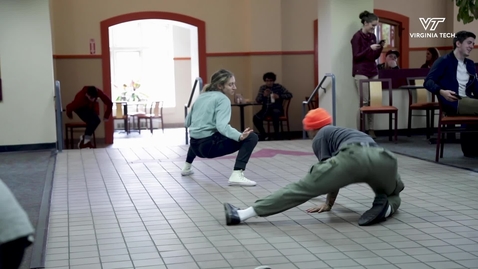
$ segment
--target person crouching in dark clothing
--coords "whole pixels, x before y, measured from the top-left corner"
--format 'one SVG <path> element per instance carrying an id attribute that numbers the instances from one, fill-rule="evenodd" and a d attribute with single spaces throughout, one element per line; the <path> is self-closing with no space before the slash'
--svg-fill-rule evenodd
<path id="1" fill-rule="evenodd" d="M 99 107 L 97 101 L 99 97 L 105 105 L 104 121 L 106 122 L 109 118 L 111 116 L 113 103 L 109 97 L 104 94 L 104 92 L 94 86 L 86 86 L 77 93 L 73 101 L 66 106 L 66 113 L 69 119 L 73 118 L 72 112 L 75 112 L 82 121 L 86 123 L 86 128 L 84 134 L 80 138 L 78 145 L 79 148 L 93 148 L 91 141 L 91 136 L 99 125 L 101 121 L 99 117 Z"/>
<path id="2" fill-rule="evenodd" d="M 284 115 L 283 101 L 290 99 L 294 96 L 281 84 L 275 83 L 276 79 L 276 74 L 269 72 L 263 75 L 264 85 L 260 87 L 258 94 L 256 98 L 256 103 L 262 104 L 262 109 L 258 113 L 254 115 L 253 120 L 254 125 L 259 133 L 259 140 L 265 140 L 267 135 L 263 126 L 263 122 L 268 116 L 272 119 L 274 131 L 274 139 L 280 139 L 281 136 L 279 128 L 280 121 L 279 118 Z"/>

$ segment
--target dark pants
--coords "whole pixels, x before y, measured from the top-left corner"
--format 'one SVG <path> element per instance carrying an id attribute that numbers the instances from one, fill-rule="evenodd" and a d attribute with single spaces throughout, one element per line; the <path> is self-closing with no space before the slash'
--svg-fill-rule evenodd
<path id="1" fill-rule="evenodd" d="M 253 120 L 254 125 L 259 132 L 261 136 L 265 136 L 266 134 L 263 124 L 264 121 L 267 116 L 271 117 L 273 125 L 275 138 L 279 138 L 280 131 L 279 126 L 280 122 L 279 118 L 283 115 L 283 111 L 281 109 L 273 108 L 262 108 L 258 113 L 254 115 Z"/>
<path id="2" fill-rule="evenodd" d="M 87 107 L 83 107 L 74 111 L 82 121 L 86 123 L 87 127 L 86 127 L 84 135 L 87 136 L 91 136 L 99 125 L 101 121 L 100 119 L 94 110 L 94 109 Z"/>
<path id="3" fill-rule="evenodd" d="M 245 170 L 247 164 L 254 149 L 258 142 L 258 136 L 254 133 L 250 133 L 248 137 L 242 141 L 238 142 L 228 138 L 219 133 L 216 133 L 210 137 L 198 139 L 191 138 L 186 161 L 188 163 L 192 163 L 196 156 L 202 158 L 214 158 L 227 155 L 239 151 L 235 163 L 234 170 Z"/>
<path id="4" fill-rule="evenodd" d="M 28 237 L 23 237 L 0 245 L 0 269 L 15 269 L 19 268 L 23 258 L 25 250 L 32 243 L 28 239 Z"/>
<path id="5" fill-rule="evenodd" d="M 471 133 L 461 133 L 460 138 L 461 146 L 464 156 L 469 157 L 478 157 L 478 141 L 476 138 L 478 135 L 476 132 Z M 464 97 L 458 101 L 458 115 L 471 116 L 478 116 L 478 99 Z M 467 125 L 465 127 L 467 131 L 478 131 L 478 125 Z"/>

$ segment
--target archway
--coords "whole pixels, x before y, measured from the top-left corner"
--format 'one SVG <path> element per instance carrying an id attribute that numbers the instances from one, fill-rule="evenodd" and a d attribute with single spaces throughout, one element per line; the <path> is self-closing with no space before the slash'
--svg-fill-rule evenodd
<path id="1" fill-rule="evenodd" d="M 109 41 L 109 27 L 118 24 L 130 21 L 149 19 L 161 19 L 182 22 L 197 27 L 198 35 L 198 47 L 199 69 L 199 74 L 205 83 L 207 82 L 206 44 L 206 35 L 205 22 L 195 18 L 180 14 L 167 12 L 152 11 L 150 12 L 139 12 L 124 14 L 101 21 L 100 25 L 101 41 L 101 50 L 103 90 L 107 96 L 111 97 L 111 69 Z M 105 144 L 109 145 L 113 144 L 114 121 L 111 120 L 105 123 Z"/>

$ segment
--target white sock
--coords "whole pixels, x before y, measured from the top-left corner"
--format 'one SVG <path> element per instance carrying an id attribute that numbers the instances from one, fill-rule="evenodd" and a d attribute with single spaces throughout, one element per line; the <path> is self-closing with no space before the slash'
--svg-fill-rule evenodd
<path id="1" fill-rule="evenodd" d="M 392 209 L 390 205 L 389 206 L 385 215 L 386 218 L 390 216 Z"/>
<path id="2" fill-rule="evenodd" d="M 257 217 L 257 213 L 254 211 L 253 207 L 249 207 L 249 208 L 243 210 L 239 210 L 237 211 L 239 216 L 242 222 L 248 219 L 253 217 Z"/>
<path id="3" fill-rule="evenodd" d="M 91 136 L 86 136 L 85 134 L 84 138 L 84 142 L 85 144 L 91 141 Z"/>
<path id="4" fill-rule="evenodd" d="M 192 165 L 190 163 L 186 162 L 185 163 L 185 170 L 190 170 Z"/>

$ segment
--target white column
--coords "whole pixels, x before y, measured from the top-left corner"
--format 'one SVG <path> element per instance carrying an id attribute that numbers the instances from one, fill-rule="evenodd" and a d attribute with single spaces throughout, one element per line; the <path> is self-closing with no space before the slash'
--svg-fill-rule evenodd
<path id="1" fill-rule="evenodd" d="M 336 78 L 336 125 L 351 128 L 357 128 L 357 115 L 359 107 L 359 97 L 354 85 L 354 80 L 352 76 L 352 50 L 350 41 L 352 37 L 362 26 L 359 18 L 359 14 L 366 10 L 373 13 L 374 4 L 374 0 L 319 0 L 318 15 L 318 46 L 319 53 L 318 57 L 319 61 L 319 83 L 326 73 L 333 73 Z M 324 85 L 327 90 L 325 94 L 321 92 L 320 107 L 327 109 L 332 115 L 332 94 L 331 79 L 327 79 Z"/>

